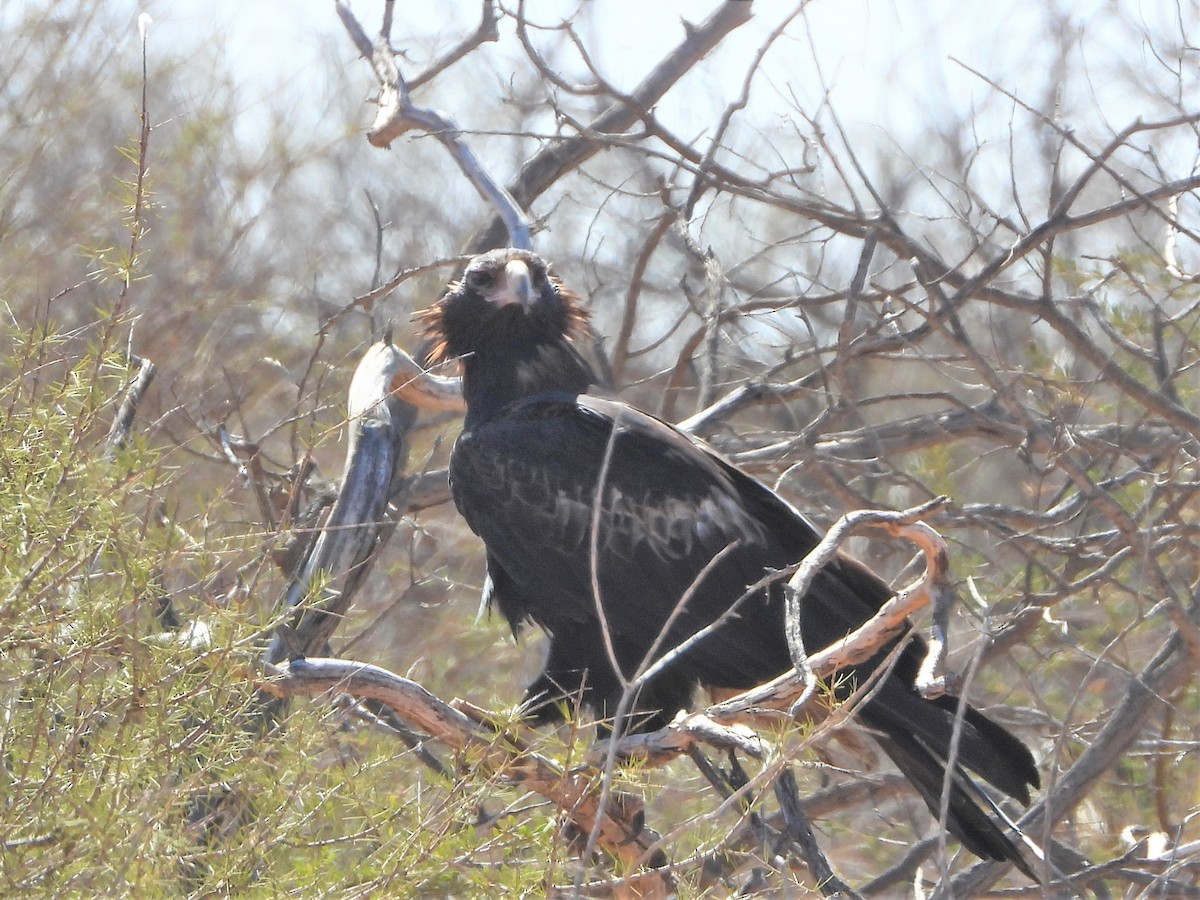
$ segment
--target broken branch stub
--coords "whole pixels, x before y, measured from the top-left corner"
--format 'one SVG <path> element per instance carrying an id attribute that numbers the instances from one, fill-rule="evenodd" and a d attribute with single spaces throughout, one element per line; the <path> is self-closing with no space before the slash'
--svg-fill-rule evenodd
<path id="1" fill-rule="evenodd" d="M 156 373 L 156 367 L 151 360 L 131 355 L 129 362 L 137 367 L 137 372 L 128 384 L 120 407 L 109 432 L 106 445 L 106 455 L 110 458 L 127 444 L 132 432 L 132 426 L 139 404 L 149 387 Z"/>
<path id="2" fill-rule="evenodd" d="M 294 611 L 278 629 L 264 658 L 268 664 L 321 652 L 349 607 L 353 596 L 370 569 L 380 539 L 394 523 L 385 513 L 394 480 L 401 478 L 407 454 L 407 436 L 416 419 L 417 410 L 399 397 L 394 389 L 397 373 L 413 361 L 386 340 L 369 347 L 354 374 L 348 396 L 349 441 L 343 478 L 330 515 L 304 564 L 287 586 L 283 599 L 284 608 Z"/>
<path id="3" fill-rule="evenodd" d="M 424 370 L 407 352 L 392 346 L 394 357 L 391 378 L 391 392 L 395 397 L 421 410 L 464 413 L 466 407 L 462 398 L 460 377 L 440 376 Z"/>

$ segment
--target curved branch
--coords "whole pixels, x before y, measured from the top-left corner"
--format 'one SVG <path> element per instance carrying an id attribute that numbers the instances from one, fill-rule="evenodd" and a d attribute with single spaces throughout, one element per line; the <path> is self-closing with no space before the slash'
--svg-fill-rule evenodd
<path id="1" fill-rule="evenodd" d="M 667 860 L 654 846 L 659 836 L 642 826 L 642 805 L 629 796 L 601 808 L 600 793 L 589 772 L 569 771 L 527 747 L 520 739 L 480 722 L 434 696 L 421 685 L 373 665 L 337 659 L 306 659 L 267 669 L 272 677 L 262 683 L 262 690 L 280 697 L 344 692 L 356 697 L 378 701 L 440 742 L 459 751 L 469 751 L 477 769 L 513 782 L 552 801 L 583 834 L 597 829 L 599 847 L 628 866 L 662 866 Z M 670 875 L 662 871 L 637 880 L 640 896 L 668 896 L 671 885 Z"/>
<path id="2" fill-rule="evenodd" d="M 367 350 L 352 379 L 348 401 L 350 430 L 344 476 L 329 519 L 300 570 L 285 591 L 282 604 L 293 612 L 289 623 L 278 627 L 264 659 L 269 663 L 321 651 L 348 610 L 353 595 L 371 568 L 379 541 L 393 524 L 385 514 L 391 482 L 400 475 L 407 453 L 407 435 L 416 418 L 416 408 L 398 398 L 395 385 L 398 372 L 405 372 L 404 362 L 412 360 L 386 340 L 375 344 Z M 314 585 L 323 582 L 319 597 L 310 597 Z"/>
<path id="3" fill-rule="evenodd" d="M 796 569 L 788 587 L 802 595 L 818 571 L 838 554 L 839 545 L 858 528 L 877 528 L 917 544 L 926 557 L 926 569 L 921 579 L 897 592 L 871 619 L 835 644 L 805 656 L 813 680 L 831 677 L 838 671 L 866 661 L 876 655 L 883 646 L 910 627 L 909 616 L 930 603 L 944 607 L 948 577 L 948 558 L 944 539 L 918 518 L 932 514 L 946 501 L 942 497 L 926 505 L 902 512 L 861 510 L 843 516 Z M 736 745 L 746 750 L 754 746 L 746 733 L 728 730 L 746 722 L 776 723 L 812 692 L 811 680 L 794 670 L 731 698 L 681 718 L 656 732 L 621 738 L 615 755 L 659 762 L 690 749 L 695 743 L 713 741 L 718 746 Z M 944 662 L 945 642 L 939 633 L 940 643 L 922 667 L 924 690 L 938 690 L 939 684 L 933 673 Z"/>
<path id="4" fill-rule="evenodd" d="M 454 376 L 440 376 L 426 370 L 407 353 L 396 347 L 391 347 L 394 355 L 390 386 L 391 394 L 421 410 L 461 413 L 465 412 L 465 403 L 462 397 L 461 378 Z"/>

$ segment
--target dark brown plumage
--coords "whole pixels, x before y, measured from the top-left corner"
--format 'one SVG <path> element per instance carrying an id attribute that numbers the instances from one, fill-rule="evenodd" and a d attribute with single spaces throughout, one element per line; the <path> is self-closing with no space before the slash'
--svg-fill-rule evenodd
<path id="1" fill-rule="evenodd" d="M 561 717 L 561 699 L 575 697 L 602 716 L 612 716 L 622 692 L 605 643 L 595 586 L 617 661 L 627 677 L 637 672 L 665 628 L 658 655 L 715 621 L 766 574 L 801 560 L 820 540 L 816 528 L 779 496 L 671 426 L 622 403 L 587 393 L 597 379 L 572 342 L 587 331 L 587 315 L 539 257 L 526 251 L 502 250 L 478 256 L 423 319 L 437 360 L 462 360 L 467 421 L 451 456 L 450 473 L 455 504 L 488 551 L 486 600 L 505 616 L 515 631 L 531 620 L 551 635 L 546 669 L 526 692 L 532 718 L 549 721 Z M 1031 753 L 1018 738 L 954 697 L 926 701 L 912 687 L 925 647 L 915 633 L 858 715 L 937 816 L 957 712 L 963 719 L 949 802 L 948 829 L 978 856 L 1012 860 L 1028 871 L 1010 837 L 980 807 L 967 768 L 1024 804 L 1039 778 Z M 659 727 L 689 704 L 696 685 L 744 690 L 792 669 L 785 637 L 783 587 L 778 583 L 743 600 L 731 617 L 646 685 L 637 699 L 637 728 Z M 809 651 L 828 646 L 871 617 L 892 594 L 888 586 L 861 564 L 841 556 L 819 574 L 802 603 L 801 628 Z M 843 672 L 842 694 L 880 665 L 900 638 L 867 663 Z"/>

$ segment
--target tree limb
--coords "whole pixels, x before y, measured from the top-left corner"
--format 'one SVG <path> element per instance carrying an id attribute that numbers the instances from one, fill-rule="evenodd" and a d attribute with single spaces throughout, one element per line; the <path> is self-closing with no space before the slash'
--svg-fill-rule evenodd
<path id="1" fill-rule="evenodd" d="M 664 865 L 665 857 L 653 848 L 658 836 L 644 828 L 641 805 L 626 797 L 607 804 L 601 812 L 600 795 L 590 772 L 568 771 L 503 732 L 484 725 L 431 694 L 420 685 L 373 665 L 337 659 L 305 659 L 266 669 L 271 677 L 260 685 L 263 690 L 282 697 L 340 692 L 382 702 L 397 714 L 454 750 L 470 752 L 477 768 L 490 777 L 502 777 L 551 800 L 583 834 L 596 830 L 599 845 L 605 852 L 630 867 Z M 664 871 L 638 880 L 638 893 L 629 896 L 668 897 L 673 880 Z"/>
<path id="2" fill-rule="evenodd" d="M 662 60 L 628 96 L 621 96 L 587 126 L 583 133 L 551 143 L 525 163 L 515 181 L 510 184 L 509 193 L 522 208 L 528 209 L 536 198 L 567 174 L 578 169 L 583 163 L 603 149 L 604 144 L 595 140 L 593 134 L 621 134 L 633 125 L 701 59 L 714 49 L 727 35 L 750 19 L 752 3 L 748 0 L 720 3 L 709 18 L 698 25 L 688 26 L 686 39 L 664 56 Z M 479 253 L 502 245 L 506 224 L 498 216 L 469 241 L 470 252 Z"/>
<path id="3" fill-rule="evenodd" d="M 278 628 L 264 659 L 269 664 L 322 651 L 348 609 L 353 595 L 371 568 L 379 540 L 390 527 L 386 512 L 391 482 L 400 475 L 407 455 L 407 435 L 416 417 L 416 408 L 398 399 L 396 377 L 408 383 L 403 374 L 410 359 L 386 340 L 372 345 L 361 360 L 350 386 L 348 409 L 350 426 L 345 471 L 331 514 L 307 559 L 284 593 L 282 607 L 292 611 L 291 619 Z M 310 596 L 314 587 L 321 584 L 320 597 Z"/>
<path id="4" fill-rule="evenodd" d="M 371 64 L 380 86 L 376 119 L 366 136 L 373 146 L 386 149 L 398 137 L 411 130 L 418 129 L 433 135 L 448 151 L 460 169 L 484 200 L 492 204 L 496 210 L 510 246 L 530 249 L 532 245 L 530 225 L 522 207 L 504 187 L 491 176 L 462 136 L 462 132 L 448 115 L 436 109 L 417 107 L 411 100 L 409 86 L 400 72 L 395 53 L 384 36 L 373 45 L 351 10 L 347 0 L 337 0 L 336 9 L 340 19 L 359 51 Z M 496 38 L 494 15 L 490 4 L 485 2 L 483 24 L 461 50 L 461 56 L 482 42 Z"/>

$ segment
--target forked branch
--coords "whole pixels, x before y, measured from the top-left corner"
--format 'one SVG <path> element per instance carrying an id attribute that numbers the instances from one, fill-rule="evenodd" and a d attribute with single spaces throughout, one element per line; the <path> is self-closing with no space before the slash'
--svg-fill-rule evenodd
<path id="1" fill-rule="evenodd" d="M 448 151 L 460 169 L 483 198 L 493 205 L 506 227 L 509 245 L 526 249 L 532 247 L 530 224 L 525 212 L 513 197 L 487 170 L 464 139 L 456 123 L 443 111 L 418 106 L 412 102 L 409 85 L 401 73 L 396 54 L 389 41 L 391 3 L 388 4 L 384 29 L 377 41 L 372 42 L 352 12 L 347 0 L 337 0 L 336 9 L 340 20 L 363 57 L 370 62 L 380 88 L 376 118 L 366 137 L 373 146 L 386 149 L 397 138 L 411 130 L 423 131 L 435 137 Z M 491 3 L 484 3 L 482 23 L 473 36 L 456 50 L 455 61 L 483 42 L 496 39 L 495 16 Z"/>

